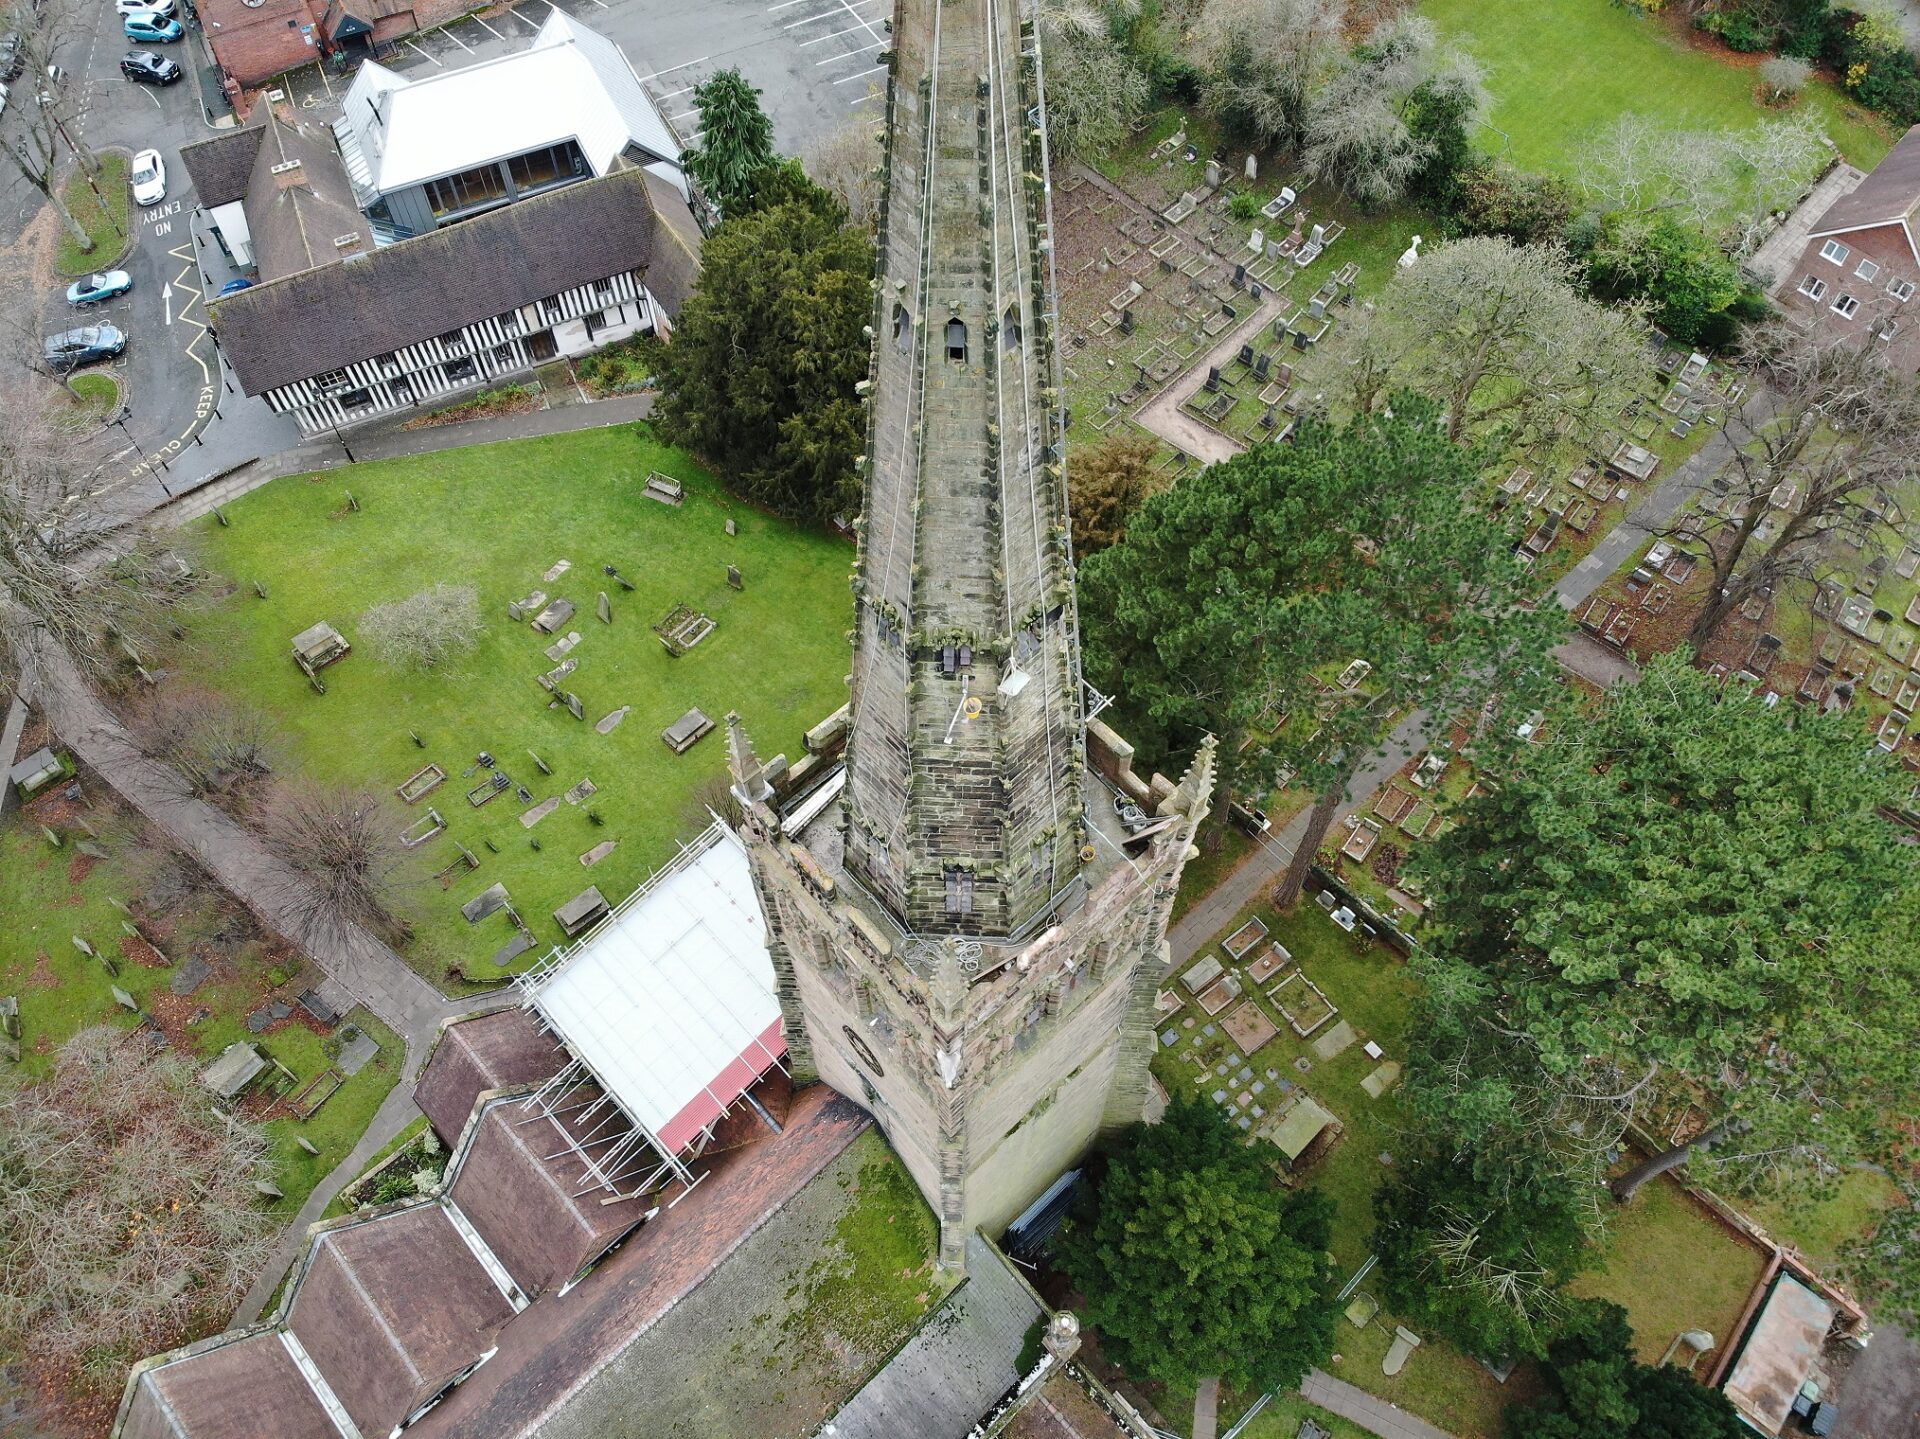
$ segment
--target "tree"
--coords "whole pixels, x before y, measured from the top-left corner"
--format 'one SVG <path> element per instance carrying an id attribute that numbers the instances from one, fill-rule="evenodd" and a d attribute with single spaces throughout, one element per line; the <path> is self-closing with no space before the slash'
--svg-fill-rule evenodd
<path id="1" fill-rule="evenodd" d="M 1219 0 L 1205 7 L 1197 27 L 1195 48 L 1202 70 L 1201 102 L 1230 140 L 1256 148 L 1295 149 L 1305 136 L 1310 103 L 1347 53 L 1342 34 L 1346 18 L 1345 0 Z"/>
<path id="2" fill-rule="evenodd" d="M 848 227 L 846 213 L 835 199 L 789 163 L 761 173 L 754 192 L 706 239 L 700 283 L 683 307 L 671 342 L 659 351 L 658 378 L 662 389 L 654 420 L 663 436 L 698 452 L 747 498 L 785 514 L 821 519 L 856 513 L 861 497 L 855 462 L 864 444 L 864 418 L 855 387 L 868 373 L 873 251 L 867 237 Z"/>
<path id="3" fill-rule="evenodd" d="M 1155 467 L 1156 442 L 1145 434 L 1133 432 L 1112 435 L 1070 458 L 1068 480 L 1073 543 L 1076 555 L 1082 560 L 1120 541 L 1134 512 L 1151 495 L 1164 487 L 1164 478 Z"/>
<path id="4" fill-rule="evenodd" d="M 751 190 L 756 174 L 775 161 L 772 124 L 760 106 L 760 92 L 734 67 L 714 73 L 694 88 L 694 102 L 699 121 L 699 143 L 682 154 L 683 167 L 723 217 Z"/>
<path id="5" fill-rule="evenodd" d="M 882 163 L 881 128 L 877 120 L 857 110 L 854 117 L 811 144 L 801 162 L 806 175 L 838 201 L 848 216 L 848 222 L 863 232 L 871 232 L 878 223 L 882 194 L 880 167 Z"/>
<path id="6" fill-rule="evenodd" d="M 1502 431 L 1498 438 L 1517 445 L 1540 437 L 1563 415 L 1590 427 L 1610 418 L 1645 370 L 1645 328 L 1635 314 L 1595 303 L 1578 292 L 1575 268 L 1559 246 L 1518 246 L 1494 236 L 1475 236 L 1443 244 L 1394 276 L 1373 307 L 1335 343 L 1335 399 L 1358 413 L 1372 412 L 1394 387 L 1412 387 L 1438 401 L 1445 415 L 1450 440 Z"/>
<path id="7" fill-rule="evenodd" d="M 330 787 L 303 782 L 278 785 L 262 799 L 257 819 L 265 841 L 308 883 L 287 889 L 286 904 L 293 915 L 292 928 L 301 935 L 342 936 L 356 927 L 393 937 L 402 936 L 406 926 L 393 913 L 406 873 L 406 850 L 398 838 L 406 824 L 385 795 L 370 788 Z"/>
<path id="8" fill-rule="evenodd" d="M 1136 1124 L 1122 1136 L 1098 1183 L 1088 1188 L 1061 1241 L 1061 1266 L 1085 1298 L 1081 1316 L 1099 1329 L 1105 1353 L 1135 1378 L 1190 1385 L 1217 1375 L 1241 1390 L 1290 1389 L 1332 1350 L 1335 1315 L 1329 1257 L 1331 1202 L 1318 1189 L 1282 1190 L 1274 1180 L 1280 1152 L 1264 1139 L 1248 1145 L 1215 1106 L 1179 1097 L 1157 1125 Z"/>
<path id="9" fill-rule="evenodd" d="M 15 392 L 0 397 L 0 671 L 23 672 L 43 642 L 63 648 L 91 683 L 113 679 L 125 665 L 149 658 L 167 630 L 168 612 L 193 586 L 169 564 L 165 548 L 145 528 L 107 514 L 105 498 L 75 463 L 70 436 L 61 434 L 37 396 Z"/>
<path id="10" fill-rule="evenodd" d="M 1848 1161 L 1891 1151 L 1896 1117 L 1911 1110 L 1911 1036 L 1920 1030 L 1920 958 L 1886 937 L 1905 933 L 1920 902 L 1920 851 L 1902 843 L 1881 812 L 1903 800 L 1908 784 L 1891 758 L 1868 755 L 1855 721 L 1804 712 L 1790 721 L 1749 690 L 1719 687 L 1678 652 L 1655 658 L 1635 685 L 1612 688 L 1589 713 L 1564 703 L 1523 765 L 1461 810 L 1461 823 L 1421 857 L 1437 953 L 1477 972 L 1487 987 L 1490 1019 L 1537 1064 L 1547 1084 L 1604 1096 L 1622 1117 L 1618 1129 L 1584 1139 L 1616 1139 L 1627 1120 L 1660 1117 L 1664 1133 L 1693 1109 L 1707 1114 L 1705 1125 L 1613 1181 L 1622 1203 L 1647 1179 L 1688 1160 L 1731 1187 L 1816 1191 Z"/>
<path id="11" fill-rule="evenodd" d="M 1600 228 L 1596 243 L 1584 258 L 1590 283 L 1598 297 L 1613 304 L 1644 298 L 1651 321 L 1681 343 L 1695 344 L 1717 336 L 1716 321 L 1739 296 L 1740 288 L 1735 265 L 1700 234 L 1666 214 L 1642 215 L 1621 212 L 1608 216 Z"/>
<path id="12" fill-rule="evenodd" d="M 1043 55 L 1047 129 L 1051 157 L 1057 163 L 1108 153 L 1127 137 L 1134 119 L 1146 111 L 1152 99 L 1152 83 L 1123 40 L 1113 33 L 1108 14 L 1123 24 L 1137 12 L 1137 6 L 1122 3 L 1109 11 L 1075 0 L 1049 0 L 1037 7 Z"/>
<path id="13" fill-rule="evenodd" d="M 1477 710 L 1498 690 L 1512 702 L 1539 685 L 1544 651 L 1565 622 L 1557 611 L 1522 609 L 1519 600 L 1530 588 L 1505 527 L 1481 505 L 1476 456 L 1445 439 L 1432 401 L 1400 391 L 1381 414 L 1358 415 L 1344 430 L 1310 416 L 1290 444 L 1259 446 L 1150 498 L 1139 508 L 1122 543 L 1093 556 L 1081 570 L 1088 667 L 1096 683 L 1126 696 L 1149 737 L 1181 749 L 1211 731 L 1221 740 L 1220 790 L 1228 796 L 1239 778 L 1271 780 L 1284 764 L 1321 795 L 1276 899 L 1290 905 L 1350 783 L 1397 709 L 1420 709 L 1430 725 Z M 1263 710 L 1313 717 L 1270 747 L 1243 747 Z M 1330 680 L 1358 656 L 1372 667 L 1365 683 L 1337 692 Z"/>
<path id="14" fill-rule="evenodd" d="M 144 695 L 126 719 L 145 751 L 183 776 L 193 794 L 202 797 L 225 794 L 269 773 L 269 722 L 261 712 L 209 688 L 169 683 Z"/>
<path id="15" fill-rule="evenodd" d="M 387 662 L 401 669 L 429 671 L 441 668 L 471 650 L 485 631 L 476 588 L 469 584 L 457 585 L 441 582 L 407 597 L 368 608 L 361 617 L 362 636 Z"/>
<path id="16" fill-rule="evenodd" d="M 1912 385 L 1884 363 L 1876 344 L 1823 341 L 1783 321 L 1756 328 L 1743 347 L 1743 357 L 1765 389 L 1760 403 L 1727 412 L 1723 428 L 1731 444 L 1731 458 L 1714 485 L 1726 491 L 1716 504 L 1685 516 L 1686 534 L 1705 540 L 1713 572 L 1708 597 L 1690 629 L 1687 642 L 1698 651 L 1714 638 L 1731 615 L 1755 596 L 1767 596 L 1788 585 L 1814 585 L 1836 538 L 1862 544 L 1875 534 L 1888 507 L 1886 496 L 1906 482 L 1920 437 L 1920 400 Z"/>
<path id="17" fill-rule="evenodd" d="M 111 1027 L 83 1030 L 62 1046 L 49 1077 L 0 1089 L 0 1337 L 10 1350 L 101 1382 L 117 1382 L 127 1362 L 145 1352 L 180 1342 L 194 1319 L 225 1314 L 257 1278 L 271 1247 L 274 1227 L 252 1186 L 266 1173 L 267 1147 L 259 1127 L 217 1110 L 188 1063 Z"/>
<path id="18" fill-rule="evenodd" d="M 77 160 L 104 212 L 108 208 L 92 178 L 99 172 L 99 163 L 89 149 L 76 143 L 65 113 L 65 98 L 51 68 L 55 53 L 91 35 L 94 22 L 90 10 L 72 0 L 53 0 L 52 4 L 34 6 L 30 18 L 23 8 L 13 21 L 20 26 L 20 54 L 25 70 L 9 110 L 18 117 L 20 140 L 1 146 L 22 178 L 54 208 L 82 254 L 92 254 L 96 241 L 66 203 L 60 182 L 62 150 Z"/>
<path id="19" fill-rule="evenodd" d="M 1402 16 L 1386 22 L 1365 42 L 1355 47 L 1329 80 L 1311 98 L 1302 140 L 1302 158 L 1309 178 L 1326 180 L 1356 202 L 1371 208 L 1398 199 L 1419 176 L 1431 186 L 1440 180 L 1428 167 L 1460 164 L 1467 154 L 1465 131 L 1486 101 L 1478 70 L 1463 53 L 1439 50 L 1433 25 L 1420 17 Z M 1416 114 L 1422 123 L 1417 131 L 1412 123 Z"/>
<path id="20" fill-rule="evenodd" d="M 1502 236 L 1517 245 L 1536 245 L 1560 241 L 1573 215 L 1573 199 L 1564 181 L 1555 176 L 1521 172 L 1507 162 L 1478 159 L 1458 173 L 1453 217 L 1462 234 Z"/>
<path id="21" fill-rule="evenodd" d="M 1770 104 L 1786 104 L 1799 95 L 1812 73 L 1811 61 L 1792 55 L 1774 55 L 1760 66 L 1761 79 Z"/>
<path id="22" fill-rule="evenodd" d="M 1658 1439 L 1740 1439 L 1746 1430 L 1729 1400 L 1719 1390 L 1706 1388 L 1680 1368 L 1645 1366 L 1634 1359 L 1632 1331 L 1621 1306 L 1589 1299 L 1573 1306 L 1562 1328 L 1549 1347 L 1546 1393 L 1531 1404 L 1509 1408 L 1506 1423 L 1509 1439 L 1610 1439 L 1626 1433 Z"/>

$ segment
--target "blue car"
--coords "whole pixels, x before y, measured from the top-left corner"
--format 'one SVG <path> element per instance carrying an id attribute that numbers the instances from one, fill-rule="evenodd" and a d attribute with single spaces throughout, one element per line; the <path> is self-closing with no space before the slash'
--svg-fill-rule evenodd
<path id="1" fill-rule="evenodd" d="M 255 282 L 243 277 L 230 280 L 222 285 L 216 294 L 220 297 L 231 295 L 252 287 Z"/>
<path id="2" fill-rule="evenodd" d="M 123 32 L 127 39 L 157 43 L 169 43 L 179 41 L 185 32 L 178 21 L 164 18 L 150 12 L 140 12 L 124 17 Z"/>
<path id="3" fill-rule="evenodd" d="M 115 270 L 95 274 L 72 283 L 66 291 L 66 299 L 71 306 L 87 306 L 104 303 L 127 293 L 131 290 L 133 282 L 127 272 Z"/>
<path id="4" fill-rule="evenodd" d="M 121 354 L 126 346 L 126 336 L 113 325 L 99 325 L 74 329 L 46 337 L 43 342 L 42 359 L 47 368 L 56 373 L 67 373 L 80 366 L 114 358 Z"/>

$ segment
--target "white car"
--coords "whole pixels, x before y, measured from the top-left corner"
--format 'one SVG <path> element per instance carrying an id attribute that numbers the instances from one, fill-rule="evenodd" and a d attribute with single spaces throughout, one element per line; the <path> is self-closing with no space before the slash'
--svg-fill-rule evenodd
<path id="1" fill-rule="evenodd" d="M 131 176 L 133 198 L 138 205 L 151 206 L 163 200 L 166 194 L 166 172 L 162 158 L 157 150 L 147 149 L 137 153 L 132 161 Z"/>
<path id="2" fill-rule="evenodd" d="M 165 18 L 174 18 L 177 0 L 116 0 L 117 13 L 123 17 L 138 13 L 150 13 Z"/>

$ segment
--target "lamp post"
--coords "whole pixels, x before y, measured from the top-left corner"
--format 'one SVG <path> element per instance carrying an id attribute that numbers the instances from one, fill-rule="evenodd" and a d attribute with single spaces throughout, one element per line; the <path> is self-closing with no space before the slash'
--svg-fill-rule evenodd
<path id="1" fill-rule="evenodd" d="M 139 455 L 143 464 L 147 466 L 168 499 L 174 497 L 163 476 L 166 466 L 164 460 L 157 455 L 150 461 L 128 427 L 127 422 L 131 415 L 130 407 L 123 405 L 113 420 Z"/>
<path id="2" fill-rule="evenodd" d="M 339 428 L 337 421 L 329 414 L 328 419 L 329 425 L 337 441 L 341 446 L 348 463 L 356 463 L 347 442 Z"/>

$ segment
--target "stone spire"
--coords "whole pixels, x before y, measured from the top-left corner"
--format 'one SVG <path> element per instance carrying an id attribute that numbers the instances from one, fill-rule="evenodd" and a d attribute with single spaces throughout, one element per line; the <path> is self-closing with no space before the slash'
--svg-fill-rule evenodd
<path id="1" fill-rule="evenodd" d="M 887 189 L 880 236 L 857 593 L 845 850 L 849 869 L 909 932 L 1003 937 L 1024 931 L 1073 891 L 1082 861 L 1085 728 L 1062 477 L 1048 290 L 1047 197 L 1035 114 L 1035 43 L 1012 0 L 905 0 L 897 7 L 888 118 Z"/>

